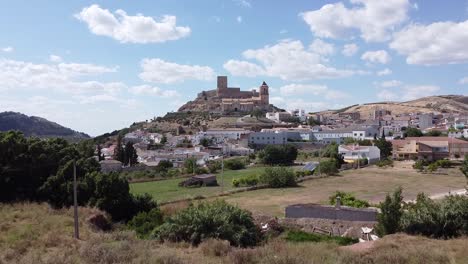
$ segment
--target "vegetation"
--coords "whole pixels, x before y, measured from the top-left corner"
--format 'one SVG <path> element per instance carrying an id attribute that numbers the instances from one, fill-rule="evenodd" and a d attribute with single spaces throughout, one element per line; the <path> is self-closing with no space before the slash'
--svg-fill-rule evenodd
<path id="1" fill-rule="evenodd" d="M 460 171 L 464 174 L 467 179 L 468 182 L 468 155 L 466 155 L 462 164 L 460 168 Z"/>
<path id="2" fill-rule="evenodd" d="M 257 245 L 261 241 L 261 236 L 259 230 L 255 224 L 252 216 L 249 212 L 220 200 L 210 203 L 201 203 L 198 205 L 190 207 L 171 217 L 162 225 L 154 231 L 153 237 L 163 241 L 171 241 L 176 242 L 185 241 L 195 245 L 200 244 L 204 239 L 213 238 L 225 240 L 229 241 L 231 245 L 245 247 Z"/>
<path id="3" fill-rule="evenodd" d="M 224 164 L 225 168 L 232 170 L 236 170 L 245 169 L 245 160 L 242 158 L 231 158 L 233 159 L 228 159 L 224 161 Z"/>
<path id="4" fill-rule="evenodd" d="M 401 187 L 394 191 L 392 195 L 387 194 L 385 200 L 379 204 L 381 212 L 377 216 L 378 223 L 376 227 L 377 233 L 381 236 L 395 233 L 400 231 L 400 224 L 401 218 L 403 214 L 402 203 L 403 199 L 402 194 L 402 189 Z"/>
<path id="5" fill-rule="evenodd" d="M 330 236 L 312 233 L 307 233 L 303 231 L 288 231 L 286 237 L 284 238 L 288 241 L 295 242 L 332 242 L 337 243 L 337 244 L 342 246 L 354 244 L 359 242 L 358 239 L 347 237 L 334 236 Z"/>
<path id="6" fill-rule="evenodd" d="M 149 196 L 136 196 L 129 193 L 129 185 L 127 180 L 114 173 L 109 175 L 100 173 L 100 165 L 94 157 L 94 143 L 85 141 L 75 144 L 71 144 L 62 139 L 56 139 L 40 140 L 36 138 L 26 138 L 19 132 L 0 132 L 0 201 L 4 202 L 15 201 L 46 201 L 54 208 L 68 207 L 73 204 L 73 166 L 76 162 L 76 169 L 78 200 L 78 204 L 95 206 L 109 213 L 115 221 L 127 221 L 139 212 L 151 210 L 155 205 Z"/>
<path id="7" fill-rule="evenodd" d="M 370 206 L 369 202 L 362 200 L 357 199 L 355 196 L 350 193 L 345 192 L 341 191 L 336 191 L 333 195 L 329 197 L 329 204 L 331 205 L 335 205 L 336 203 L 336 198 L 340 196 L 341 205 L 353 207 L 358 208 L 365 208 Z"/>
<path id="8" fill-rule="evenodd" d="M 374 141 L 375 146 L 379 148 L 380 152 L 380 155 L 381 159 L 386 159 L 391 158 L 392 154 L 393 147 L 391 142 L 386 140 L 384 137 L 382 137 Z"/>
<path id="9" fill-rule="evenodd" d="M 376 165 L 379 167 L 385 167 L 392 166 L 393 168 L 393 160 L 391 159 L 386 158 L 388 159 L 383 159 L 377 162 Z"/>
<path id="10" fill-rule="evenodd" d="M 372 146 L 372 141 L 368 139 L 361 140 L 348 137 L 349 138 L 345 138 L 343 143 L 347 145 L 350 144 L 357 144 L 361 146 Z"/>
<path id="11" fill-rule="evenodd" d="M 298 150 L 295 146 L 287 144 L 288 145 L 267 145 L 263 150 L 259 152 L 258 157 L 263 164 L 272 165 L 289 165 L 293 163 L 296 159 L 298 154 Z"/>
<path id="12" fill-rule="evenodd" d="M 330 159 L 328 160 L 324 160 L 320 162 L 316 169 L 316 171 L 320 173 L 321 174 L 330 175 L 334 175 L 338 173 L 338 162 L 334 159 Z"/>
<path id="13" fill-rule="evenodd" d="M 408 127 L 404 133 L 404 137 L 422 137 L 423 135 L 423 133 L 419 129 L 411 127 Z"/>
<path id="14" fill-rule="evenodd" d="M 291 187 L 297 186 L 295 173 L 292 169 L 284 167 L 273 167 L 269 168 L 265 168 L 265 171 L 261 174 L 259 178 L 259 182 L 267 185 L 272 188 L 276 188 Z"/>
<path id="15" fill-rule="evenodd" d="M 258 176 L 254 175 L 251 175 L 243 177 L 237 179 L 233 179 L 232 181 L 232 185 L 235 187 L 243 187 L 254 186 L 258 185 L 259 181 L 259 180 Z"/>
<path id="16" fill-rule="evenodd" d="M 135 230 L 136 234 L 141 238 L 148 238 L 152 231 L 163 223 L 163 216 L 159 208 L 154 208 L 147 212 L 140 212 L 129 221 L 127 225 L 130 229 Z"/>
<path id="17" fill-rule="evenodd" d="M 184 162 L 184 166 L 186 173 L 191 174 L 195 174 L 198 167 L 197 161 L 196 158 L 187 158 Z"/>
<path id="18" fill-rule="evenodd" d="M 211 145 L 212 145 L 212 140 L 208 138 L 202 138 L 200 141 L 200 145 L 205 146 L 203 147 L 207 147 Z"/>

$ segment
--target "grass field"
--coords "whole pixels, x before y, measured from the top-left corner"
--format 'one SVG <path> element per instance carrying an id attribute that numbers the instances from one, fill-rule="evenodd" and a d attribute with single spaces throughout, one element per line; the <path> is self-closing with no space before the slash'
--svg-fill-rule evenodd
<path id="1" fill-rule="evenodd" d="M 232 179 L 244 176 L 257 175 L 264 171 L 264 167 L 252 167 L 242 170 L 228 170 L 224 172 L 224 176 L 221 178 L 221 173 L 217 173 L 217 181 L 220 186 L 210 187 L 194 187 L 190 188 L 184 187 L 179 187 L 177 184 L 185 179 L 172 179 L 150 182 L 134 183 L 129 186 L 132 193 L 139 194 L 148 193 L 154 197 L 159 202 L 163 202 L 183 199 L 188 198 L 193 198 L 197 196 L 210 196 L 222 193 L 221 185 L 224 180 L 224 191 L 231 190 L 233 189 L 232 183 Z"/>
<path id="2" fill-rule="evenodd" d="M 403 187 L 403 194 L 406 199 L 414 199 L 418 193 L 423 192 L 430 194 L 445 192 L 458 189 L 463 189 L 466 183 L 466 179 L 457 168 L 450 168 L 447 175 L 433 174 L 423 174 L 418 172 L 411 168 L 411 164 L 404 162 L 395 162 L 395 167 L 391 168 L 380 168 L 373 166 L 357 170 L 350 170 L 341 172 L 339 176 L 334 176 L 306 181 L 301 183 L 299 187 L 294 188 L 274 189 L 265 189 L 233 194 L 224 198 L 229 202 L 238 205 L 255 213 L 278 216 L 284 216 L 284 210 L 286 206 L 299 203 L 327 203 L 329 195 L 338 190 L 354 193 L 357 198 L 367 200 L 373 203 L 377 203 L 383 199 L 387 193 L 392 191 L 399 186 Z"/>

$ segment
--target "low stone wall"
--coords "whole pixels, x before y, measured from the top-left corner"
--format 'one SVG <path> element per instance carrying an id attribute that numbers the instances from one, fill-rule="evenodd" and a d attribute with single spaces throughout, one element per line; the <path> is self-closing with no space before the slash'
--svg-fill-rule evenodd
<path id="1" fill-rule="evenodd" d="M 313 204 L 297 204 L 286 207 L 285 214 L 286 218 L 316 218 L 336 220 L 355 221 L 369 221 L 371 222 L 376 221 L 377 213 L 377 209 L 365 208 L 355 208 L 344 206 L 336 207 L 332 206 L 328 206 Z"/>
<path id="2" fill-rule="evenodd" d="M 318 228 L 329 231 L 332 235 L 339 236 L 345 236 L 359 238 L 363 238 L 362 234 L 361 227 L 366 227 L 373 228 L 378 223 L 373 221 L 355 221 L 333 220 L 329 219 L 309 218 L 283 218 L 279 219 L 279 223 L 285 227 L 294 229 L 298 229 L 302 230 L 306 232 L 313 232 L 314 228 Z"/>

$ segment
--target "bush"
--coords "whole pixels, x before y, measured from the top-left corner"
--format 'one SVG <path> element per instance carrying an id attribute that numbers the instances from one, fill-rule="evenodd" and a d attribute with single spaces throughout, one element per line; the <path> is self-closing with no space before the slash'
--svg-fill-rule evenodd
<path id="1" fill-rule="evenodd" d="M 418 160 L 413 164 L 413 168 L 421 172 L 424 170 L 424 166 L 425 162 L 422 160 Z"/>
<path id="2" fill-rule="evenodd" d="M 215 173 L 219 170 L 221 169 L 221 162 L 219 161 L 210 161 L 209 163 L 208 161 L 207 167 L 210 173 Z"/>
<path id="3" fill-rule="evenodd" d="M 337 244 L 342 246 L 354 244 L 359 242 L 358 239 L 354 238 L 347 237 L 329 236 L 312 233 L 308 233 L 301 231 L 289 231 L 286 236 L 285 238 L 287 241 L 296 242 L 332 242 L 337 243 Z"/>
<path id="4" fill-rule="evenodd" d="M 259 228 L 255 224 L 252 216 L 250 212 L 229 204 L 222 200 L 218 200 L 210 203 L 201 203 L 195 206 L 193 205 L 188 208 L 169 218 L 165 223 L 155 230 L 153 237 L 163 241 L 171 241 L 176 242 L 185 241 L 197 245 L 205 239 L 211 238 L 225 240 L 229 241 L 230 245 L 245 247 L 257 245 L 261 240 Z"/>
<path id="5" fill-rule="evenodd" d="M 237 179 L 233 179 L 232 183 L 234 187 L 240 187 L 251 186 L 255 186 L 257 185 L 259 181 L 258 177 L 254 175 L 249 175 L 251 176 L 242 177 Z"/>
<path id="6" fill-rule="evenodd" d="M 410 234 L 414 234 L 423 235 L 435 238 L 449 238 L 456 237 L 468 234 L 468 198 L 465 196 L 449 196 L 438 202 L 432 200 L 423 194 L 419 194 L 416 200 L 416 203 L 408 205 L 401 221 L 402 230 Z"/>
<path id="7" fill-rule="evenodd" d="M 449 168 L 451 166 L 451 162 L 449 160 L 443 159 L 441 160 L 439 160 L 434 163 L 436 163 L 438 167 L 445 168 Z"/>
<path id="8" fill-rule="evenodd" d="M 402 189 L 401 187 L 394 191 L 391 197 L 389 194 L 387 194 L 385 200 L 379 204 L 381 211 L 377 216 L 378 223 L 376 227 L 377 233 L 381 236 L 395 233 L 400 231 L 400 226 L 401 218 L 403 213 L 402 204 L 403 199 L 402 194 Z"/>
<path id="9" fill-rule="evenodd" d="M 335 159 L 331 159 L 329 160 L 321 161 L 317 167 L 316 170 L 322 174 L 329 175 L 336 175 L 334 174 L 338 173 L 337 162 Z"/>
<path id="10" fill-rule="evenodd" d="M 268 145 L 261 151 L 260 151 L 258 156 L 261 162 L 261 163 L 271 165 L 288 165 L 292 164 L 297 159 L 298 151 L 296 147 L 292 145 Z"/>
<path id="11" fill-rule="evenodd" d="M 336 204 L 336 198 L 340 196 L 341 201 L 341 205 L 343 205 L 358 208 L 365 208 L 370 206 L 369 202 L 355 198 L 355 196 L 350 193 L 348 193 L 341 191 L 336 191 L 335 194 L 329 197 L 329 204 L 334 205 Z"/>
<path id="12" fill-rule="evenodd" d="M 439 167 L 437 163 L 436 162 L 429 164 L 427 167 L 427 171 L 432 172 L 433 172 L 437 171 Z"/>
<path id="13" fill-rule="evenodd" d="M 296 174 L 296 178 L 297 178 L 313 175 L 314 173 L 314 171 L 306 170 L 299 170 L 301 171 L 296 171 L 295 174 Z"/>
<path id="14" fill-rule="evenodd" d="M 207 174 L 208 172 L 208 170 L 206 168 L 198 167 L 196 168 L 195 169 L 194 173 L 198 175 L 201 174 Z"/>
<path id="15" fill-rule="evenodd" d="M 127 225 L 130 229 L 135 230 L 139 238 L 147 238 L 156 227 L 160 226 L 163 222 L 163 216 L 159 208 L 154 208 L 148 212 L 140 212 L 129 221 Z"/>
<path id="16" fill-rule="evenodd" d="M 375 164 L 379 167 L 383 167 L 392 166 L 393 168 L 393 160 L 391 159 L 384 159 L 379 161 Z"/>
<path id="17" fill-rule="evenodd" d="M 275 188 L 292 187 L 297 186 L 295 173 L 291 168 L 281 167 L 273 167 L 271 168 L 266 168 L 264 172 L 260 175 L 259 182 L 266 184 L 271 188 Z"/>
<path id="18" fill-rule="evenodd" d="M 236 170 L 245 169 L 245 162 L 244 160 L 240 158 L 235 158 L 237 159 L 229 159 L 224 161 L 224 164 L 225 168 L 232 170 Z"/>
<path id="19" fill-rule="evenodd" d="M 205 241 L 202 242 L 199 246 L 204 255 L 207 256 L 217 257 L 226 256 L 232 249 L 230 245 L 229 241 L 223 240 L 219 240 L 210 238 Z"/>

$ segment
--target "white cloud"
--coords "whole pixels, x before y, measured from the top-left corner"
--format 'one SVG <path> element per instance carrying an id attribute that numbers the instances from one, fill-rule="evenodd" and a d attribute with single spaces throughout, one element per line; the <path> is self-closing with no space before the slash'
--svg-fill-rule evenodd
<path id="1" fill-rule="evenodd" d="M 425 96 L 436 95 L 440 91 L 440 87 L 432 85 L 407 85 L 400 88 L 394 88 L 391 90 L 385 89 L 381 91 L 377 94 L 377 97 L 382 100 L 394 101 L 398 100 L 399 101 L 408 101 L 417 99 Z"/>
<path id="2" fill-rule="evenodd" d="M 161 97 L 166 98 L 170 98 L 180 96 L 180 95 L 177 91 L 173 90 L 164 90 L 158 87 L 156 87 L 148 85 L 140 85 L 138 86 L 134 86 L 129 89 L 130 92 L 136 95 L 147 95 Z"/>
<path id="3" fill-rule="evenodd" d="M 352 56 L 357 52 L 359 48 L 356 44 L 352 43 L 348 44 L 345 44 L 343 47 L 342 53 L 344 56 L 348 56 L 348 57 Z"/>
<path id="4" fill-rule="evenodd" d="M 324 85 L 304 84 L 290 84 L 280 87 L 280 94 L 284 96 L 293 96 L 310 95 L 319 96 L 328 100 L 333 100 L 344 99 L 350 96 L 343 92 L 337 90 L 333 90 Z"/>
<path id="5" fill-rule="evenodd" d="M 66 63 L 54 64 L 37 64 L 28 62 L 12 60 L 0 59 L 0 77 L 1 89 L 9 89 L 13 90 L 22 89 L 52 89 L 58 91 L 76 94 L 92 92 L 99 92 L 113 93 L 119 91 L 125 85 L 118 82 L 101 82 L 89 80 L 82 80 L 78 77 L 97 75 L 117 71 L 116 67 L 111 68 L 92 64 Z"/>
<path id="6" fill-rule="evenodd" d="M 378 50 L 376 51 L 368 51 L 364 53 L 361 57 L 361 59 L 367 61 L 371 63 L 377 63 L 386 64 L 391 61 L 391 58 L 389 54 L 384 50 Z"/>
<path id="7" fill-rule="evenodd" d="M 251 6 L 251 5 L 250 1 L 244 0 L 234 0 L 234 2 L 243 7 L 245 7 L 250 8 Z"/>
<path id="8" fill-rule="evenodd" d="M 282 30 L 281 29 L 279 33 L 281 34 L 285 34 L 289 32 L 287 31 L 289 30 L 283 29 Z"/>
<path id="9" fill-rule="evenodd" d="M 335 53 L 334 45 L 330 43 L 328 43 L 320 39 L 316 39 L 310 44 L 309 48 L 312 52 L 325 56 L 331 55 Z"/>
<path id="10" fill-rule="evenodd" d="M 468 77 L 465 77 L 459 80 L 459 84 L 468 84 Z"/>
<path id="11" fill-rule="evenodd" d="M 395 93 L 391 91 L 384 89 L 377 94 L 377 98 L 380 100 L 387 101 L 394 101 L 398 99 L 398 95 Z"/>
<path id="12" fill-rule="evenodd" d="M 300 15 L 309 26 L 311 31 L 318 37 L 327 38 L 346 38 L 351 37 L 353 29 L 359 31 L 362 38 L 368 42 L 375 41 L 385 41 L 390 39 L 390 32 L 396 27 L 408 19 L 408 12 L 410 5 L 409 0 L 388 0 L 384 1 L 366 0 L 350 0 L 352 7 L 348 8 L 342 3 L 328 4 L 324 5 L 321 9 L 302 13 Z"/>
<path id="13" fill-rule="evenodd" d="M 186 80 L 196 80 L 209 81 L 213 79 L 215 74 L 213 69 L 207 66 L 191 65 L 187 65 L 179 64 L 171 62 L 167 62 L 161 59 L 157 58 L 151 59 L 146 58 L 141 61 L 141 66 L 144 71 L 138 75 L 143 80 L 149 82 L 170 84 L 168 83 L 177 83 L 182 82 Z"/>
<path id="14" fill-rule="evenodd" d="M 246 61 L 231 60 L 224 64 L 225 69 L 239 76 L 247 76 L 251 77 L 259 75 L 263 75 L 280 78 L 284 80 L 301 80 L 335 78 L 346 77 L 354 74 L 356 72 L 349 70 L 341 70 L 327 66 L 322 63 L 322 56 L 318 54 L 305 49 L 301 41 L 295 40 L 284 40 L 272 46 L 266 46 L 260 49 L 250 49 L 243 52 L 242 54 L 245 59 L 255 60 L 260 64 L 256 64 Z M 243 66 L 239 68 L 233 66 Z"/>
<path id="15" fill-rule="evenodd" d="M 403 83 L 401 81 L 395 80 L 391 80 L 389 81 L 385 81 L 380 83 L 380 86 L 385 88 L 396 87 L 401 86 Z"/>
<path id="16" fill-rule="evenodd" d="M 86 23 L 91 32 L 98 35 L 111 37 L 123 43 L 154 43 L 165 42 L 171 40 L 176 40 L 187 36 L 192 32 L 189 27 L 176 26 L 176 16 L 165 15 L 158 21 L 153 18 L 139 14 L 132 16 L 127 15 L 126 12 L 120 9 L 113 13 L 106 9 L 101 8 L 95 4 L 88 7 L 83 8 L 81 12 L 75 15 L 76 18 Z"/>
<path id="17" fill-rule="evenodd" d="M 468 63 L 468 49 L 465 47 L 468 42 L 468 20 L 465 21 L 460 23 L 450 22 L 441 22 L 433 23 L 428 25 L 412 24 L 400 31 L 394 34 L 394 39 L 390 44 L 390 48 L 394 49 L 400 54 L 407 56 L 406 61 L 409 64 L 431 65 Z"/>
<path id="18" fill-rule="evenodd" d="M 385 69 L 377 72 L 377 75 L 380 76 L 384 76 L 392 74 L 392 71 L 390 69 L 386 68 Z"/>
<path id="19" fill-rule="evenodd" d="M 1 49 L 3 52 L 10 53 L 14 51 L 14 48 L 10 46 L 6 47 L 5 47 Z"/>
<path id="20" fill-rule="evenodd" d="M 403 88 L 402 100 L 409 101 L 409 100 L 413 100 L 426 96 L 435 95 L 441 89 L 437 86 L 431 85 L 417 85 L 413 86 L 407 86 Z"/>
<path id="21" fill-rule="evenodd" d="M 52 62 L 59 63 L 57 62 L 62 62 L 62 58 L 61 57 L 57 55 L 52 54 L 49 56 L 49 60 Z"/>
<path id="22" fill-rule="evenodd" d="M 236 76 L 240 76 L 253 77 L 263 75 L 265 74 L 265 70 L 260 66 L 256 64 L 245 61 L 234 60 L 230 60 L 225 63 L 224 63 L 223 67 L 233 75 Z"/>
<path id="23" fill-rule="evenodd" d="M 236 20 L 237 20 L 238 23 L 242 23 L 243 19 L 242 20 L 242 16 L 237 16 Z"/>

